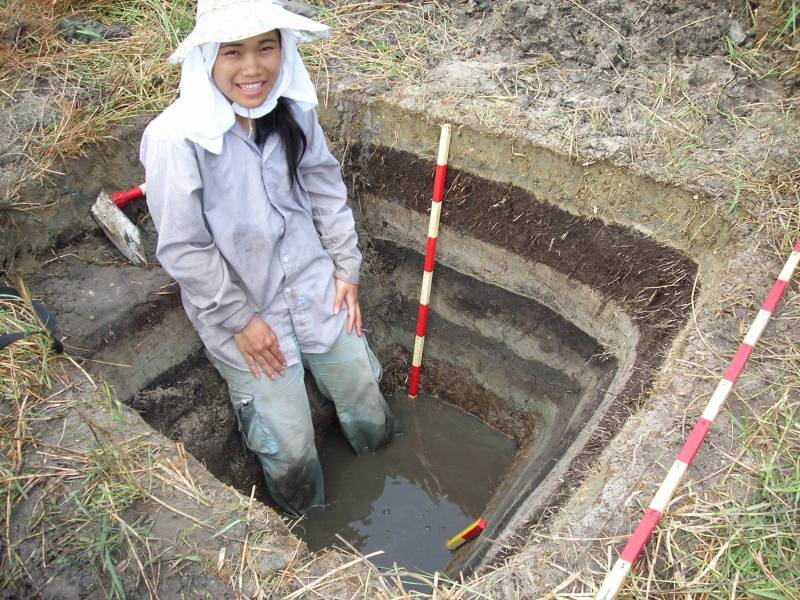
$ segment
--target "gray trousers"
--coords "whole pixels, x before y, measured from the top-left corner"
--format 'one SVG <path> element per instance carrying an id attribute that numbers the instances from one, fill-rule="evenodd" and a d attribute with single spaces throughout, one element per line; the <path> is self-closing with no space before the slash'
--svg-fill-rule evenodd
<path id="1" fill-rule="evenodd" d="M 375 450 L 390 441 L 396 429 L 395 419 L 378 388 L 382 368 L 364 338 L 343 330 L 330 350 L 321 354 L 299 352 L 302 361 L 286 369 L 283 375 L 273 380 L 262 374 L 258 380 L 248 371 L 242 371 L 223 364 L 212 357 L 212 362 L 227 383 L 231 401 L 246 445 L 260 461 L 268 489 L 274 501 L 286 512 L 293 515 L 303 514 L 313 507 L 324 505 L 324 483 L 322 470 L 314 443 L 314 433 L 309 404 L 304 383 L 305 368 L 310 370 L 321 393 L 334 403 L 342 430 L 356 454 Z"/>

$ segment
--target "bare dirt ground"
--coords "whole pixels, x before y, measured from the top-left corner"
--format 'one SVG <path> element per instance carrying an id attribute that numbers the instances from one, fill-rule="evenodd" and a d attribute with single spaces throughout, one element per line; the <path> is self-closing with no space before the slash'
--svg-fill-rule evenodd
<path id="1" fill-rule="evenodd" d="M 715 215 L 730 227 L 715 272 L 695 290 L 688 326 L 678 338 L 642 410 L 627 421 L 561 510 L 504 545 L 488 571 L 449 592 L 453 598 L 590 597 L 620 550 L 728 362 L 800 230 L 800 121 L 796 114 L 800 97 L 797 3 L 776 1 L 455 0 L 435 2 L 314 2 L 308 10 L 334 26 L 334 40 L 307 55 L 323 101 L 347 93 L 368 102 L 373 98 L 425 114 L 433 123 L 445 120 L 525 139 L 581 165 L 606 164 L 686 190 L 713 203 Z M 176 73 L 158 65 L 174 37 L 162 36 L 159 43 L 133 19 L 128 41 L 108 39 L 96 21 L 113 27 L 123 14 L 68 2 L 55 3 L 32 19 L 37 3 L 2 2 L 0 116 L 0 227 L 5 233 L 0 256 L 10 273 L 37 260 L 35 240 L 14 238 L 21 223 L 49 221 L 52 198 L 43 196 L 37 182 L 48 177 L 61 187 L 61 199 L 80 194 L 83 183 L 59 181 L 61 160 L 112 137 L 111 132 L 136 116 L 159 109 L 174 94 Z M 750 506 L 763 507 L 788 502 L 794 532 L 775 569 L 766 557 L 775 540 L 754 544 L 741 535 L 745 522 L 731 519 L 740 499 L 755 493 L 748 477 L 765 472 L 760 458 L 779 440 L 790 439 L 800 385 L 800 307 L 797 284 L 793 282 L 738 385 L 724 416 L 719 420 L 624 593 L 626 597 L 796 597 L 797 576 L 781 579 L 786 570 L 797 572 L 796 501 L 776 493 L 753 497 Z M 126 47 L 137 69 L 105 69 L 136 83 L 135 94 L 149 102 L 124 101 L 92 79 L 60 67 L 82 43 L 81 66 L 108 49 Z M 609 223 L 626 223 L 626 208 L 599 205 L 581 211 Z M 751 571 L 731 569 L 744 549 L 757 558 Z M 44 232 L 38 251 L 54 246 L 56 235 Z M 52 10 L 74 19 L 59 30 Z M 141 9 L 146 13 L 164 4 L 150 1 Z M 653 234 L 643 221 L 636 229 Z M 374 597 L 391 597 L 379 587 Z"/>
<path id="2" fill-rule="evenodd" d="M 791 54 L 782 57 L 779 43 L 766 58 L 753 48 L 768 32 L 770 3 L 707 2 L 564 2 L 490 2 L 491 9 L 456 12 L 455 23 L 469 29 L 464 47 L 445 58 L 423 76 L 425 83 L 405 90 L 409 96 L 435 98 L 459 111 L 467 104 L 483 122 L 519 132 L 578 160 L 609 160 L 655 177 L 725 199 L 725 212 L 734 213 L 747 185 L 761 184 L 779 187 L 796 172 L 795 153 L 798 135 L 794 113 L 798 92 L 798 67 Z M 754 9 L 760 14 L 757 26 L 751 20 Z"/>

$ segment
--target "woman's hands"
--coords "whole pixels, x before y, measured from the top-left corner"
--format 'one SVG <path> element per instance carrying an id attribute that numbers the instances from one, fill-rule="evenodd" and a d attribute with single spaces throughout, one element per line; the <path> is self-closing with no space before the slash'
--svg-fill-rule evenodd
<path id="1" fill-rule="evenodd" d="M 270 326 L 258 317 L 253 317 L 242 330 L 234 334 L 233 338 L 255 378 L 260 378 L 259 366 L 270 379 L 276 379 L 276 374 L 283 375 L 286 365 L 286 360 L 279 346 L 278 338 Z"/>
<path id="2" fill-rule="evenodd" d="M 335 279 L 335 291 L 334 314 L 338 314 L 344 301 L 347 307 L 348 312 L 347 331 L 349 335 L 355 326 L 357 336 L 362 336 L 362 325 L 360 308 L 358 300 L 358 285 Z"/>
<path id="3" fill-rule="evenodd" d="M 253 317 L 242 330 L 234 334 L 233 338 L 254 377 L 260 379 L 260 369 L 271 379 L 283 374 L 286 366 L 286 360 L 279 346 L 279 341 L 277 336 L 269 325 L 258 317 Z M 361 314 L 358 298 L 358 285 L 335 279 L 335 299 L 333 309 L 336 315 L 341 309 L 344 303 L 348 310 L 347 333 L 351 333 L 354 328 L 358 336 L 362 336 L 362 325 Z"/>

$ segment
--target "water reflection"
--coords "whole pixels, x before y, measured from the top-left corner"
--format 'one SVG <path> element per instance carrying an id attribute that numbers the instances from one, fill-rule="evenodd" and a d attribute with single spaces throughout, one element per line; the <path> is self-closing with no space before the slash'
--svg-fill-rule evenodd
<path id="1" fill-rule="evenodd" d="M 451 555 L 445 544 L 449 538 L 480 516 L 489 497 L 499 483 L 513 456 L 514 445 L 511 439 L 468 414 L 421 395 L 411 402 L 402 394 L 389 403 L 400 420 L 404 432 L 389 446 L 371 455 L 355 457 L 338 430 L 328 434 L 320 450 L 326 481 L 327 508 L 317 511 L 302 522 L 303 536 L 311 549 L 315 550 L 336 542 L 336 532 L 364 554 L 383 549 L 385 554 L 372 559 L 379 566 L 391 567 L 395 563 L 408 569 L 430 572 L 444 568 Z"/>

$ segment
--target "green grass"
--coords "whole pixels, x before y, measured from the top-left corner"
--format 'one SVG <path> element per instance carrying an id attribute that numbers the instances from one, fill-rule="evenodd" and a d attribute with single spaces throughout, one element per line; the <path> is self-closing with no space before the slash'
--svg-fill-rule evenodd
<path id="1" fill-rule="evenodd" d="M 750 449 L 754 464 L 735 478 L 739 493 L 730 495 L 727 500 L 703 516 L 703 522 L 715 524 L 707 529 L 689 527 L 690 531 L 709 548 L 718 547 L 722 549 L 719 559 L 706 582 L 696 585 L 695 591 L 704 593 L 710 598 L 756 598 L 787 599 L 800 598 L 800 403 L 786 394 L 765 413 L 739 423 L 744 447 Z M 699 557 L 708 555 L 708 551 L 695 556 L 695 569 L 700 573 L 708 564 L 708 560 Z"/>
<path id="2" fill-rule="evenodd" d="M 797 30 L 800 26 L 800 3 L 796 0 L 763 2 L 756 12 L 749 7 L 739 15 L 755 32 L 755 38 L 751 47 L 741 47 L 726 37 L 725 42 L 729 63 L 758 78 L 773 77 L 781 79 L 797 71 L 800 61 L 800 41 Z"/>
<path id="3" fill-rule="evenodd" d="M 773 38 L 770 45 L 774 47 L 789 44 L 791 45 L 792 41 L 797 42 L 798 25 L 800 27 L 800 4 L 795 0 L 782 0 L 779 7 L 781 14 L 781 18 L 779 18 L 778 23 L 783 25 L 779 32 Z"/>
<path id="4" fill-rule="evenodd" d="M 750 489 L 749 496 L 735 500 L 721 513 L 727 517 L 730 548 L 723 555 L 718 567 L 719 596 L 730 597 L 736 580 L 739 597 L 768 598 L 800 598 L 800 402 L 790 398 L 788 393 L 763 415 L 757 415 L 741 426 L 746 446 L 752 449 L 757 464 L 744 478 Z"/>
<path id="5" fill-rule="evenodd" d="M 41 536 L 42 552 L 58 543 L 57 558 L 53 559 L 58 565 L 83 564 L 92 568 L 97 587 L 105 597 L 122 598 L 126 596 L 120 573 L 126 569 L 139 570 L 139 580 L 146 578 L 147 549 L 146 526 L 139 518 L 129 523 L 122 515 L 144 496 L 131 473 L 132 455 L 142 454 L 142 440 L 132 440 L 116 445 L 96 434 L 99 449 L 87 454 L 69 454 L 59 458 L 51 445 L 49 467 L 41 470 L 38 460 L 32 460 L 29 454 L 34 446 L 40 449 L 35 422 L 54 418 L 47 396 L 52 380 L 51 339 L 27 301 L 7 296 L 0 298 L 0 333 L 26 333 L 26 337 L 0 351 L 0 526 L 0 588 L 26 590 L 27 582 L 31 580 L 25 558 L 18 554 L 17 545 L 25 540 L 10 541 L 9 529 L 12 513 L 21 501 L 27 500 L 38 485 L 52 484 L 36 504 L 32 518 L 32 535 Z M 68 477 L 49 479 L 54 466 L 81 473 L 81 478 Z"/>
<path id="6" fill-rule="evenodd" d="M 132 451 L 130 442 L 117 447 L 111 444 L 103 445 L 88 457 L 83 476 L 77 489 L 63 488 L 64 499 L 51 505 L 49 515 L 44 518 L 49 527 L 59 527 L 66 535 L 59 540 L 59 551 L 73 554 L 76 560 L 91 566 L 96 584 L 106 597 L 125 598 L 125 590 L 120 574 L 129 569 L 139 571 L 136 580 L 153 578 L 146 568 L 152 561 L 147 543 L 148 522 L 140 515 L 129 523 L 123 515 L 145 497 L 130 473 L 131 461 L 119 453 Z"/>

